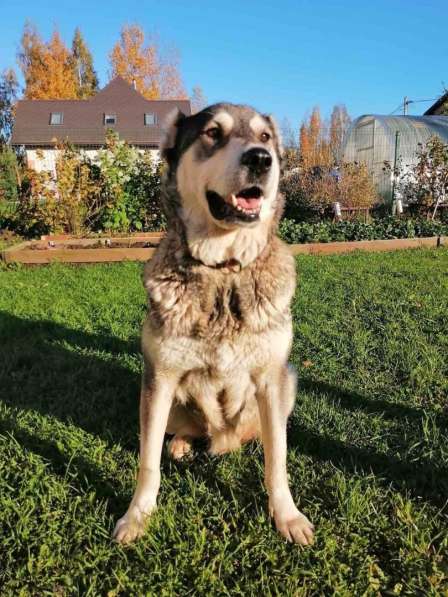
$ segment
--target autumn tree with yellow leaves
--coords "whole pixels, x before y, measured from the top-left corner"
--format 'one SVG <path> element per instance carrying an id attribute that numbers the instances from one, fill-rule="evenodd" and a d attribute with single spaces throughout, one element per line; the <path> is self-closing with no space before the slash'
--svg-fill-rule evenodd
<path id="1" fill-rule="evenodd" d="M 119 75 L 131 84 L 135 84 L 137 90 L 148 99 L 186 98 L 186 95 L 179 70 L 179 60 L 178 55 L 174 50 L 169 54 L 163 55 L 158 45 L 154 39 L 146 40 L 142 28 L 136 24 L 124 26 L 121 30 L 119 39 L 110 53 L 111 73 L 112 78 Z"/>
<path id="2" fill-rule="evenodd" d="M 333 166 L 339 162 L 341 157 L 341 152 L 344 136 L 350 123 L 350 118 L 344 105 L 336 105 L 333 109 L 330 119 L 329 125 L 322 120 L 319 107 L 314 108 L 308 120 L 305 120 L 300 127 L 299 144 L 300 159 L 303 166 L 307 168 L 318 166 L 325 167 L 329 167 Z"/>
<path id="3" fill-rule="evenodd" d="M 43 41 L 35 27 L 27 22 L 21 40 L 21 46 L 18 56 L 18 62 L 25 81 L 24 98 L 29 99 L 72 99 L 77 97 L 77 84 L 72 65 L 71 53 L 62 40 L 58 31 L 56 29 L 47 43 Z"/>

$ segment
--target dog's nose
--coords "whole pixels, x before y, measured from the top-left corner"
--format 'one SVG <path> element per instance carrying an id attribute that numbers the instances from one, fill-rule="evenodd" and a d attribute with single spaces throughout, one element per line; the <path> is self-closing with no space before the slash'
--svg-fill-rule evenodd
<path id="1" fill-rule="evenodd" d="M 260 147 L 256 147 L 250 149 L 243 154 L 241 160 L 242 165 L 246 166 L 253 173 L 259 174 L 263 174 L 267 172 L 270 168 L 272 164 L 272 158 L 270 154 L 266 149 Z"/>

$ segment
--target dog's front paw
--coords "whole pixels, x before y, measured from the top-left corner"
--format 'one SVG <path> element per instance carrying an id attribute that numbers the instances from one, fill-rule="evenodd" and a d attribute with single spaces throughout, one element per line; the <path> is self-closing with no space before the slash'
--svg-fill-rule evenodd
<path id="1" fill-rule="evenodd" d="M 113 534 L 113 539 L 117 542 L 123 544 L 128 544 L 143 536 L 145 529 L 148 516 L 141 511 L 136 507 L 132 505 L 124 516 L 117 521 Z"/>
<path id="2" fill-rule="evenodd" d="M 297 543 L 304 546 L 313 544 L 314 539 L 314 526 L 305 515 L 300 512 L 294 505 L 288 505 L 288 507 L 282 505 L 275 507 L 270 503 L 270 510 L 275 522 L 277 530 L 290 542 Z"/>
<path id="3" fill-rule="evenodd" d="M 284 519 L 275 517 L 276 529 L 289 541 L 303 545 L 311 545 L 314 540 L 314 527 L 307 517 L 299 511 L 297 511 L 297 515 L 291 518 Z"/>

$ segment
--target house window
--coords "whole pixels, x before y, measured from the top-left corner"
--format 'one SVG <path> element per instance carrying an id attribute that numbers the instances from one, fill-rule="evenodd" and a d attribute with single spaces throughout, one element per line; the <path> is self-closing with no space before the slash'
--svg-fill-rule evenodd
<path id="1" fill-rule="evenodd" d="M 144 122 L 145 126 L 151 126 L 156 124 L 156 115 L 153 113 L 145 113 L 144 118 Z"/>
<path id="2" fill-rule="evenodd" d="M 61 125 L 63 122 L 63 113 L 54 112 L 56 113 L 50 113 L 50 124 L 53 125 Z"/>
<path id="3" fill-rule="evenodd" d="M 114 114 L 104 114 L 104 125 L 115 125 L 116 123 L 116 115 Z"/>

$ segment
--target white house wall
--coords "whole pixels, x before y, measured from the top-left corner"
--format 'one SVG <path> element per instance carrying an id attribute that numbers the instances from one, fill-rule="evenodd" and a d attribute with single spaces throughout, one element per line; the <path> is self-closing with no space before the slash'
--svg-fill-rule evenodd
<path id="1" fill-rule="evenodd" d="M 53 149 L 26 149 L 26 158 L 28 167 L 38 172 L 45 171 L 51 172 L 56 177 L 56 162 L 58 154 L 61 150 Z M 98 154 L 99 149 L 85 149 L 81 152 L 93 162 L 97 162 Z M 149 149 L 151 150 L 138 149 L 139 153 L 149 152 L 153 161 L 156 162 L 160 160 L 160 153 L 158 149 Z"/>

